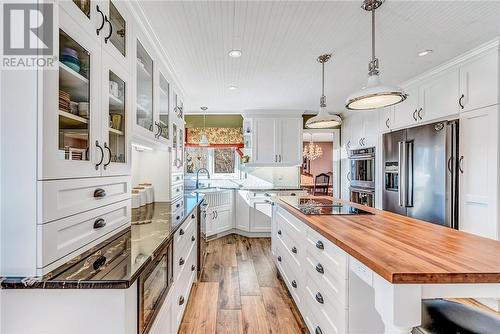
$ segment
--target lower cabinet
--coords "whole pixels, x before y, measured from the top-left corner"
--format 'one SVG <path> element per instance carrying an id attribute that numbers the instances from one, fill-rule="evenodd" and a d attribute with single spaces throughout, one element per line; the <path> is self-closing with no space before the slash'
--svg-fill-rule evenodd
<path id="1" fill-rule="evenodd" d="M 259 200 L 253 201 L 250 211 L 250 232 L 271 232 L 271 204 L 265 200 Z"/>
<path id="2" fill-rule="evenodd" d="M 273 223 L 272 246 L 276 265 L 305 321 L 310 332 L 318 334 L 347 333 L 348 315 L 348 254 L 283 209 L 278 206 L 273 206 Z"/>

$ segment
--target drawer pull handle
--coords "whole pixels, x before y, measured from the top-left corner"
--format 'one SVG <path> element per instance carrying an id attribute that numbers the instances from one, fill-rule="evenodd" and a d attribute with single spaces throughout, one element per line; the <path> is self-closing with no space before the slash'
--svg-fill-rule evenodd
<path id="1" fill-rule="evenodd" d="M 184 265 L 185 261 L 182 257 L 181 257 L 179 261 L 179 265 L 181 266 Z"/>
<path id="2" fill-rule="evenodd" d="M 194 265 L 191 266 L 191 271 L 194 271 L 196 268 L 196 266 Z"/>
<path id="3" fill-rule="evenodd" d="M 185 233 L 185 231 L 181 228 L 179 232 L 179 235 L 184 235 Z M 179 219 L 178 217 L 177 219 Z"/>
<path id="4" fill-rule="evenodd" d="M 323 267 L 319 262 L 316 266 L 316 271 L 319 273 L 324 274 L 324 269 Z"/>
<path id="5" fill-rule="evenodd" d="M 297 288 L 297 284 L 295 280 L 294 279 L 291 283 L 291 284 L 293 288 Z"/>
<path id="6" fill-rule="evenodd" d="M 324 304 L 324 300 L 320 292 L 318 292 L 315 297 L 318 303 L 323 304 Z"/>
<path id="7" fill-rule="evenodd" d="M 106 226 L 106 223 L 104 219 L 102 218 L 100 218 L 96 220 L 93 225 L 93 228 L 96 229 L 102 228 Z"/>
<path id="8" fill-rule="evenodd" d="M 323 333 L 320 327 L 318 325 L 315 329 L 315 334 L 323 334 Z"/>
<path id="9" fill-rule="evenodd" d="M 194 236 L 192 236 L 191 241 L 194 242 L 196 240 Z"/>
<path id="10" fill-rule="evenodd" d="M 278 256 L 277 259 L 280 263 L 282 261 L 281 256 Z"/>
<path id="11" fill-rule="evenodd" d="M 277 233 L 279 234 L 277 235 L 282 235 L 282 231 L 280 230 L 279 229 Z"/>
<path id="12" fill-rule="evenodd" d="M 296 196 L 296 193 L 291 193 L 290 196 Z"/>
<path id="13" fill-rule="evenodd" d="M 176 208 L 179 208 L 180 207 L 180 203 L 177 203 L 176 206 Z"/>
<path id="14" fill-rule="evenodd" d="M 183 305 L 185 301 L 184 297 L 182 296 L 180 296 L 179 300 L 178 304 L 179 302 L 179 305 Z"/>
<path id="15" fill-rule="evenodd" d="M 176 220 L 179 220 L 180 218 L 180 216 L 178 216 L 177 215 Z"/>
<path id="16" fill-rule="evenodd" d="M 101 188 L 98 188 L 94 190 L 94 195 L 93 193 L 94 198 L 102 198 L 106 196 L 106 194 L 105 190 Z"/>
<path id="17" fill-rule="evenodd" d="M 100 256 L 94 261 L 93 265 L 93 269 L 96 270 L 98 270 L 100 268 L 104 265 L 105 265 L 106 261 L 106 257 L 104 256 Z"/>
<path id="18" fill-rule="evenodd" d="M 324 245 L 322 241 L 318 240 L 316 243 L 316 247 L 319 249 L 324 250 Z"/>
<path id="19" fill-rule="evenodd" d="M 292 247 L 291 251 L 293 252 L 291 253 L 297 254 L 297 249 L 294 245 L 294 247 Z"/>

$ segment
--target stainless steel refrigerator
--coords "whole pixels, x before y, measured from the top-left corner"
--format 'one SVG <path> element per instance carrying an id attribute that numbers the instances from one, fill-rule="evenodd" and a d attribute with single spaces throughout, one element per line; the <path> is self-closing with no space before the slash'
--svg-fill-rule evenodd
<path id="1" fill-rule="evenodd" d="M 458 138 L 459 125 L 458 120 L 453 121 L 447 121 L 386 133 L 383 137 L 383 167 L 384 171 L 383 200 L 383 209 L 389 211 L 441 225 L 458 229 L 458 176 L 457 172 Z"/>

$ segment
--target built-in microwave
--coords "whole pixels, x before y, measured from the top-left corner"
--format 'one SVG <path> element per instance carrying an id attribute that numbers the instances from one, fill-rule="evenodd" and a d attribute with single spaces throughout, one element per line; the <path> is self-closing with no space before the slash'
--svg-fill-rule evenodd
<path id="1" fill-rule="evenodd" d="M 350 170 L 349 174 L 350 184 L 352 187 L 373 189 L 375 186 L 375 147 L 370 147 L 366 148 L 349 150 Z"/>
<path id="2" fill-rule="evenodd" d="M 171 239 L 151 261 L 138 279 L 138 334 L 144 334 L 148 332 L 167 295 L 167 293 L 173 282 L 173 239 Z"/>

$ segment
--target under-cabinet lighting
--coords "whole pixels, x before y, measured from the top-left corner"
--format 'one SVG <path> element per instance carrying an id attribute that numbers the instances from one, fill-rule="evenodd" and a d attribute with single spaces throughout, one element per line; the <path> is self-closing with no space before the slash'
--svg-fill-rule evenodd
<path id="1" fill-rule="evenodd" d="M 136 149 L 135 150 L 140 152 L 147 151 L 152 151 L 153 149 L 153 148 L 146 146 L 134 143 L 132 143 L 132 147 Z"/>

